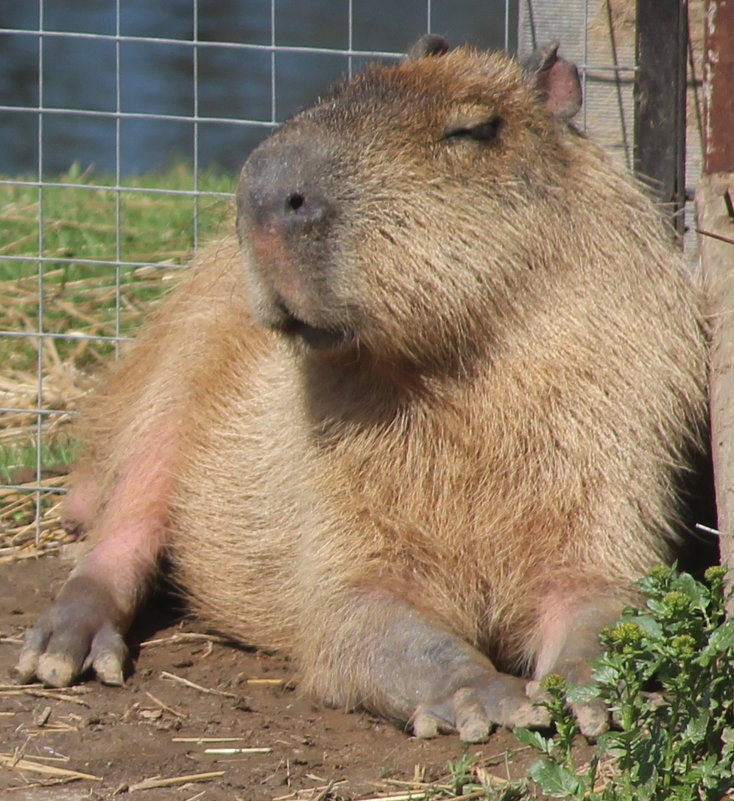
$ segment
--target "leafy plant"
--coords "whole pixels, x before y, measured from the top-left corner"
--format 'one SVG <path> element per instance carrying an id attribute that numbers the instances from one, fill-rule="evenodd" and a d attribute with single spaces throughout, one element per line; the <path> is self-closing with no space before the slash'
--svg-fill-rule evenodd
<path id="1" fill-rule="evenodd" d="M 451 760 L 447 763 L 447 767 L 451 792 L 455 796 L 460 796 L 466 791 L 470 792 L 475 788 L 471 786 L 475 780 L 471 767 L 476 761 L 479 755 L 478 754 L 470 755 L 466 753 L 456 760 Z"/>
<path id="2" fill-rule="evenodd" d="M 543 683 L 548 697 L 545 702 L 558 731 L 553 739 L 521 728 L 515 731 L 520 741 L 543 754 L 531 768 L 530 777 L 550 797 L 596 801 L 715 801 L 734 787 L 734 618 L 725 619 L 725 568 L 713 567 L 706 572 L 707 586 L 690 575 L 659 566 L 639 583 L 646 598 L 646 609 L 628 609 L 619 623 L 601 632 L 606 653 L 593 664 L 595 685 L 569 688 L 558 675 L 547 676 Z M 571 745 L 578 730 L 565 702 L 586 700 L 599 697 L 610 707 L 616 727 L 598 738 L 589 765 L 575 766 Z M 660 692 L 645 692 L 654 679 Z"/>

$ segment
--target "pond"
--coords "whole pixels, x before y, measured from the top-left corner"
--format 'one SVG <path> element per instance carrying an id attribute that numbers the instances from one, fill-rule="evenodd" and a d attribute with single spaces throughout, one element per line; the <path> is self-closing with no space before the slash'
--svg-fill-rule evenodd
<path id="1" fill-rule="evenodd" d="M 372 57 L 395 58 L 429 28 L 455 42 L 468 41 L 482 47 L 504 48 L 506 39 L 514 41 L 513 25 L 506 34 L 505 19 L 515 20 L 514 4 L 506 16 L 506 0 L 335 0 L 319 3 L 307 0 L 201 0 L 41 0 L 0 5 L 0 174 L 52 176 L 76 163 L 103 173 L 137 174 L 184 160 L 230 170 L 241 164 L 248 151 L 278 123 L 315 99 L 328 83 L 356 69 Z"/>

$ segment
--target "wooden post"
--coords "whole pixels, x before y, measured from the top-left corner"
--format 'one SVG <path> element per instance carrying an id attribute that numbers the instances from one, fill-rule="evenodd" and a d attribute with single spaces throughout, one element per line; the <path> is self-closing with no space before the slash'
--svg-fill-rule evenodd
<path id="1" fill-rule="evenodd" d="M 711 362 L 710 379 L 712 450 L 717 507 L 721 564 L 729 567 L 729 587 L 734 586 L 734 0 L 707 0 L 704 64 L 704 176 L 696 192 L 698 227 L 701 238 L 700 256 L 711 327 Z M 729 605 L 730 614 L 734 613 L 734 596 Z"/>
<path id="2" fill-rule="evenodd" d="M 636 175 L 649 186 L 658 200 L 670 210 L 671 220 L 681 237 L 684 229 L 685 179 L 686 83 L 687 53 L 687 0 L 637 0 L 636 46 L 637 68 L 635 83 L 635 145 L 634 166 Z"/>
<path id="3" fill-rule="evenodd" d="M 734 172 L 734 0 L 707 0 L 704 63 L 704 172 L 709 173 Z"/>

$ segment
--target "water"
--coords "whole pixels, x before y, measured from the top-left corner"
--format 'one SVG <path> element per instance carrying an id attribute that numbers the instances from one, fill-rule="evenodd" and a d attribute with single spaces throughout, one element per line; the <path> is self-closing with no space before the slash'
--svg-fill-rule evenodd
<path id="1" fill-rule="evenodd" d="M 0 28 L 14 30 L 0 34 L 0 174 L 39 174 L 45 178 L 62 172 L 75 162 L 100 172 L 139 173 L 197 157 L 199 167 L 216 166 L 232 171 L 275 124 L 314 100 L 327 84 L 361 65 L 365 58 L 330 52 L 271 52 L 270 45 L 345 50 L 349 48 L 349 0 L 274 0 L 199 0 L 196 21 L 191 0 L 120 0 L 119 35 L 163 39 L 167 42 L 115 41 L 117 22 L 115 0 L 43 0 L 43 38 L 20 30 L 39 31 L 39 4 L 30 0 L 1 0 Z M 483 47 L 504 48 L 506 0 L 352 0 L 352 49 L 401 53 L 429 27 L 427 9 L 430 5 L 430 28 L 456 42 L 468 41 Z M 150 114 L 189 118 L 198 112 L 199 121 L 149 118 Z M 65 32 L 95 34 L 96 38 L 57 35 Z M 41 121 L 39 146 L 39 102 L 46 111 Z M 197 35 L 197 48 L 190 43 Z"/>

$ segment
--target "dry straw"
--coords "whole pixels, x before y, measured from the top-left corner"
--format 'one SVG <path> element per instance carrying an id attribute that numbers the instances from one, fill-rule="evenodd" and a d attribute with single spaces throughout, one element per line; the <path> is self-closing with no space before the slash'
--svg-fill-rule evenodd
<path id="1" fill-rule="evenodd" d="M 43 272 L 43 320 L 39 320 L 39 276 L 30 275 L 0 281 L 0 330 L 19 334 L 0 338 L 0 408 L 8 411 L 0 412 L 0 445 L 6 466 L 5 475 L 0 477 L 0 524 L 0 564 L 39 556 L 70 540 L 60 523 L 60 501 L 67 482 L 68 465 L 46 455 L 68 441 L 70 424 L 79 399 L 94 383 L 93 377 L 100 365 L 112 358 L 111 341 L 94 337 L 114 337 L 119 330 L 133 332 L 151 304 L 138 302 L 137 295 L 159 292 L 165 268 L 152 266 L 136 269 L 134 277 L 135 293 L 118 290 L 110 280 L 101 281 L 98 275 L 71 281 L 63 280 L 64 269 L 48 269 Z M 35 465 L 39 436 L 42 450 L 42 469 L 39 476 Z"/>

